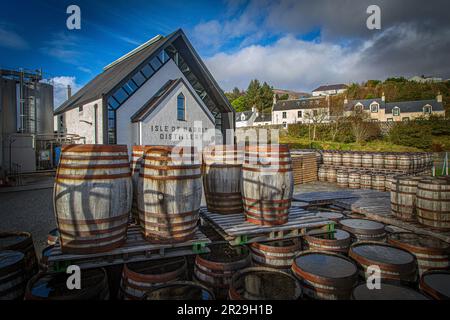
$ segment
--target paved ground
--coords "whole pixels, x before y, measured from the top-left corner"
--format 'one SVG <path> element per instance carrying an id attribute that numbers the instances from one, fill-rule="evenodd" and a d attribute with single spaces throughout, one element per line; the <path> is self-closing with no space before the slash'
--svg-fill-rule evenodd
<path id="1" fill-rule="evenodd" d="M 56 227 L 53 210 L 52 197 L 53 188 L 47 188 L 45 189 L 29 190 L 23 191 L 0 193 L 0 231 L 26 231 L 32 233 L 36 250 L 39 256 L 42 251 L 46 246 L 47 235 L 49 231 Z M 294 193 L 310 192 L 317 191 L 330 191 L 339 190 L 340 188 L 333 184 L 320 182 L 305 184 L 295 186 Z M 202 205 L 206 204 L 202 199 Z"/>

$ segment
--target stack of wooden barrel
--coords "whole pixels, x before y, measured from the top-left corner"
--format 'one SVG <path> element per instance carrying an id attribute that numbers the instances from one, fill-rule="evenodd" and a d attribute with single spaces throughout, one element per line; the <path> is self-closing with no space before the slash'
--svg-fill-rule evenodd
<path id="1" fill-rule="evenodd" d="M 295 185 L 317 181 L 318 177 L 317 176 L 318 172 L 317 159 L 315 152 L 293 152 L 291 153 L 293 172 L 293 180 Z"/>

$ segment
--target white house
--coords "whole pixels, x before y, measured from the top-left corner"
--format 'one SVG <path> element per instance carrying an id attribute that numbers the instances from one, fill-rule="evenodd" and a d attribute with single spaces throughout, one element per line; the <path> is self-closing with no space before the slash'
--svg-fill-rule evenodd
<path id="1" fill-rule="evenodd" d="M 301 123 L 324 123 L 329 121 L 329 112 L 328 99 L 325 97 L 312 97 L 310 98 L 306 98 L 291 100 L 282 100 L 278 101 L 273 105 L 272 114 L 272 124 L 281 124 L 286 127 L 288 124 Z"/>
<path id="2" fill-rule="evenodd" d="M 331 85 L 324 85 L 320 86 L 312 91 L 312 96 L 316 97 L 319 96 L 325 96 L 334 95 L 338 94 L 343 93 L 348 89 L 347 85 L 343 84 L 335 84 Z"/>
<path id="3" fill-rule="evenodd" d="M 253 126 L 253 124 L 258 114 L 255 107 L 252 107 L 252 110 L 249 111 L 237 112 L 235 117 L 236 121 L 236 128 L 247 127 Z"/>
<path id="4" fill-rule="evenodd" d="M 130 150 L 132 145 L 175 145 L 180 139 L 191 139 L 208 129 L 217 128 L 225 136 L 225 130 L 234 128 L 234 111 L 216 82 L 186 37 L 181 29 L 165 37 L 159 35 L 108 65 L 104 70 L 54 111 L 59 132 L 76 134 L 85 138 L 86 143 L 111 144 L 127 144 Z"/>

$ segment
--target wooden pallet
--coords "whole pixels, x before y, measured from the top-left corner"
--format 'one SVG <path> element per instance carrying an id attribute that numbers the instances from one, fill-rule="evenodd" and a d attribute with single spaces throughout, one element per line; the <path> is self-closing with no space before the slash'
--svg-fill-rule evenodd
<path id="1" fill-rule="evenodd" d="M 291 207 L 289 215 L 289 222 L 283 225 L 273 226 L 261 226 L 250 223 L 245 220 L 244 214 L 233 214 L 223 215 L 209 212 L 205 206 L 200 209 L 200 215 L 202 223 L 206 223 L 213 227 L 222 237 L 232 245 L 240 245 L 248 243 L 269 241 L 285 239 L 298 237 L 304 235 L 308 232 L 310 234 L 317 234 L 330 232 L 334 231 L 334 222 L 321 217 L 314 212 L 305 210 L 299 207 Z"/>
<path id="2" fill-rule="evenodd" d="M 389 197 L 389 192 L 382 192 L 374 190 L 368 189 L 345 189 L 340 191 L 328 192 L 312 192 L 295 194 L 292 198 L 296 201 L 306 202 L 312 205 L 317 205 L 334 204 L 336 200 L 342 199 L 363 198 L 363 197 L 367 198 L 372 197 L 372 198 L 383 197 Z"/>
<path id="3" fill-rule="evenodd" d="M 138 226 L 134 225 L 128 228 L 126 243 L 123 246 L 104 253 L 86 254 L 66 254 L 62 253 L 58 242 L 48 253 L 47 264 L 48 272 L 58 272 L 65 271 L 68 265 L 77 265 L 81 268 L 93 268 L 132 262 L 152 260 L 210 252 L 206 245 L 212 242 L 202 232 L 198 230 L 195 235 L 194 239 L 183 243 L 167 244 L 153 244 L 144 239 Z"/>
<path id="4" fill-rule="evenodd" d="M 364 214 L 367 210 L 372 211 L 379 210 L 380 214 L 390 214 L 390 197 L 382 195 L 377 195 L 373 197 L 367 196 L 362 196 L 359 198 L 337 199 L 333 202 L 333 204 L 346 210 L 350 210 L 355 213 Z M 390 193 L 386 193 L 387 195 Z"/>

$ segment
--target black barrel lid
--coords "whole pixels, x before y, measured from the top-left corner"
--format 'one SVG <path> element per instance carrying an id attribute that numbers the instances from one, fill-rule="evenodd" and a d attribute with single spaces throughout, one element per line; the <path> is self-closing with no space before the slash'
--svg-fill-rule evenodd
<path id="1" fill-rule="evenodd" d="M 447 299 L 450 299 L 450 272 L 446 271 L 441 272 L 436 270 L 437 271 L 432 271 L 428 273 L 423 274 L 422 279 L 423 282 L 429 287 Z"/>
<path id="2" fill-rule="evenodd" d="M 299 286 L 295 279 L 282 272 L 272 272 L 265 270 L 258 271 L 246 272 L 242 274 L 239 283 L 241 283 L 243 287 L 241 288 L 242 292 L 240 294 L 246 299 L 276 300 L 289 300 L 299 295 Z"/>
<path id="3" fill-rule="evenodd" d="M 394 285 L 385 283 L 380 284 L 380 289 L 369 289 L 365 283 L 359 285 L 355 287 L 352 294 L 352 298 L 356 300 L 428 300 L 428 298 L 416 291 L 410 288 L 403 286 Z"/>
<path id="4" fill-rule="evenodd" d="M 410 253 L 404 250 L 389 245 L 372 243 L 361 243 L 351 247 L 351 250 L 358 255 L 372 261 L 377 262 L 388 264 L 399 265 L 411 264 L 415 261 L 415 257 Z"/>
<path id="5" fill-rule="evenodd" d="M 384 224 L 375 221 L 363 219 L 344 219 L 339 221 L 339 222 L 343 227 L 345 230 L 359 234 L 375 234 L 384 233 Z"/>
<path id="6" fill-rule="evenodd" d="M 26 234 L 17 233 L 6 233 L 4 234 L 0 234 L 0 249 L 7 249 L 15 246 L 25 241 L 28 237 Z"/>
<path id="7" fill-rule="evenodd" d="M 332 232 L 319 234 L 313 235 L 307 235 L 310 237 L 326 240 L 343 240 L 348 239 L 350 238 L 350 234 L 346 231 L 340 229 L 336 229 Z"/>
<path id="8" fill-rule="evenodd" d="M 309 253 L 301 254 L 295 258 L 295 264 L 303 271 L 315 275 L 326 278 L 338 279 L 352 277 L 357 273 L 357 266 L 347 259 L 336 254 L 331 254 L 324 252 L 311 252 Z"/>

